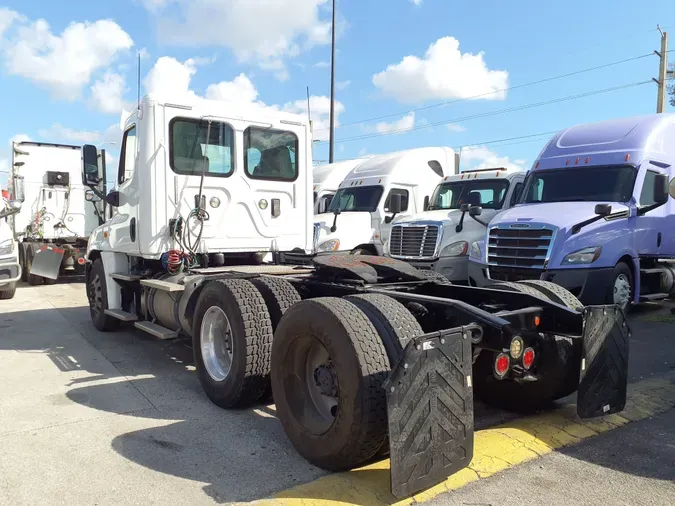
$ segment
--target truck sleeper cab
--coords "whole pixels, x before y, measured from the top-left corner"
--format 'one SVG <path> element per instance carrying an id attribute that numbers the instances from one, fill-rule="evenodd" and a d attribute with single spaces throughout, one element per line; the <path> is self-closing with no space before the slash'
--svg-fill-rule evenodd
<path id="1" fill-rule="evenodd" d="M 457 165 L 456 155 L 450 147 L 426 147 L 374 156 L 355 167 L 343 180 L 326 213 L 315 217 L 315 249 L 316 253 L 341 252 L 381 255 L 391 227 L 391 220 L 397 216 L 405 216 L 422 212 L 435 187 L 444 176 L 455 173 Z"/>
<path id="2" fill-rule="evenodd" d="M 331 202 L 341 183 L 348 174 L 357 166 L 370 157 L 363 157 L 354 159 L 341 161 L 339 162 L 317 166 L 313 168 L 313 177 L 314 215 L 326 213 Z"/>
<path id="3" fill-rule="evenodd" d="M 675 293 L 675 236 L 672 232 L 675 222 L 675 206 L 668 196 L 668 181 L 674 176 L 675 156 L 675 114 L 655 114 L 574 126 L 555 135 L 543 149 L 528 174 L 522 198 L 517 206 L 493 218 L 484 238 L 472 248 L 470 275 L 480 287 L 499 281 L 515 281 L 534 278 L 554 282 L 566 288 L 586 304 L 616 303 L 626 311 L 634 303 L 665 298 Z"/>
<path id="4" fill-rule="evenodd" d="M 468 284 L 468 258 L 470 245 L 484 236 L 487 222 L 500 212 L 513 206 L 519 197 L 525 175 L 524 171 L 504 168 L 486 168 L 444 177 L 434 192 L 428 207 L 422 213 L 394 218 L 389 239 L 384 248 L 384 255 L 406 261 L 419 269 L 436 271 L 454 283 Z M 469 206 L 482 206 L 481 217 L 467 215 Z"/>

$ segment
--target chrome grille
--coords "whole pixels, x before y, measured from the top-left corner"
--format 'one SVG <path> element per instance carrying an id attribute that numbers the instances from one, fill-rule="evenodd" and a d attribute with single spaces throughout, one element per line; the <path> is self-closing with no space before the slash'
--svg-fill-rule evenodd
<path id="1" fill-rule="evenodd" d="M 389 253 L 391 256 L 409 259 L 431 259 L 436 257 L 437 253 L 436 251 L 440 233 L 440 226 L 436 224 L 422 224 L 410 225 L 403 224 L 392 226 L 389 244 Z"/>
<path id="2" fill-rule="evenodd" d="M 549 251 L 555 231 L 550 227 L 539 225 L 528 225 L 528 228 L 503 227 L 493 228 L 489 231 L 487 250 L 489 266 L 516 268 L 536 269 L 541 270 L 545 269 Z"/>

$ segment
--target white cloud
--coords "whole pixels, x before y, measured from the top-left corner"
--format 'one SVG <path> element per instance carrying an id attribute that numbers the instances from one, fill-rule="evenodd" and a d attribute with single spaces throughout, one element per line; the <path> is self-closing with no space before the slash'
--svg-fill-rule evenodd
<path id="1" fill-rule="evenodd" d="M 330 62 L 326 61 L 319 61 L 313 65 L 313 67 L 318 68 L 326 68 L 330 67 Z"/>
<path id="2" fill-rule="evenodd" d="M 389 65 L 385 70 L 374 75 L 372 79 L 373 84 L 383 93 L 405 103 L 413 103 L 431 100 L 454 99 L 465 99 L 479 95 L 489 94 L 480 98 L 487 100 L 503 100 L 507 96 L 504 90 L 508 85 L 508 72 L 500 70 L 489 70 L 485 62 L 483 51 L 477 54 L 461 53 L 458 40 L 453 37 L 443 37 L 430 45 L 423 58 L 412 55 L 404 57 L 399 63 Z"/>
<path id="3" fill-rule="evenodd" d="M 301 51 L 330 42 L 330 20 L 320 15 L 320 9 L 330 0 L 277 0 L 262 3 L 242 0 L 144 0 L 144 4 L 157 20 L 160 42 L 188 46 L 222 46 L 231 49 L 239 62 L 257 62 L 263 69 L 273 71 L 277 78 L 286 79 L 284 59 L 296 57 Z"/>
<path id="4" fill-rule="evenodd" d="M 101 132 L 86 130 L 76 130 L 65 127 L 58 123 L 54 123 L 51 127 L 38 130 L 38 135 L 46 141 L 49 142 L 59 142 L 79 144 L 95 143 L 99 141 L 102 135 Z"/>
<path id="5" fill-rule="evenodd" d="M 174 96 L 190 104 L 203 98 L 241 104 L 248 104 L 256 106 L 262 109 L 281 110 L 293 113 L 307 115 L 307 102 L 306 98 L 286 103 L 282 106 L 266 104 L 258 98 L 258 91 L 255 86 L 245 74 L 241 73 L 231 81 L 225 81 L 209 84 L 203 97 L 194 92 L 191 88 L 191 81 L 197 70 L 194 60 L 190 59 L 182 63 L 171 57 L 163 57 L 158 60 L 145 79 L 146 92 Z M 314 134 L 314 139 L 327 140 L 329 135 L 330 103 L 329 97 L 323 96 L 310 96 L 310 103 Z M 345 108 L 341 102 L 335 101 L 335 124 L 339 126 L 339 115 L 343 113 Z"/>
<path id="6" fill-rule="evenodd" d="M 310 104 L 313 134 L 313 140 L 325 141 L 329 139 L 330 133 L 330 98 L 326 96 L 310 96 Z M 307 99 L 301 99 L 293 102 L 286 103 L 283 107 L 283 111 L 299 114 L 308 115 Z M 336 99 L 334 106 L 335 120 L 335 127 L 339 127 L 339 115 L 345 111 L 344 105 Z"/>
<path id="7" fill-rule="evenodd" d="M 111 20 L 99 20 L 93 23 L 87 22 L 73 22 L 59 35 L 53 34 L 48 23 L 42 18 L 34 22 L 22 23 L 13 35 L 5 40 L 2 45 L 2 53 L 8 73 L 27 78 L 51 90 L 56 98 L 71 100 L 79 98 L 83 87 L 89 84 L 95 71 L 106 68 L 124 51 L 132 47 L 133 43 L 132 39 L 118 24 Z"/>
<path id="8" fill-rule="evenodd" d="M 452 132 L 458 133 L 466 131 L 465 127 L 457 123 L 451 123 L 447 125 L 448 130 Z"/>
<path id="9" fill-rule="evenodd" d="M 91 87 L 91 101 L 93 105 L 98 111 L 108 114 L 120 114 L 123 109 L 130 109 L 129 103 L 123 100 L 123 96 L 128 90 L 126 86 L 124 77 L 117 73 L 107 70 L 102 80 L 97 80 Z"/>
<path id="10" fill-rule="evenodd" d="M 379 133 L 400 133 L 409 130 L 413 128 L 415 124 L 415 112 L 410 112 L 410 113 L 395 121 L 390 123 L 386 122 L 378 122 L 375 126 L 375 130 Z"/>
<path id="11" fill-rule="evenodd" d="M 497 168 L 501 167 L 508 168 L 513 168 L 521 170 L 526 170 L 526 164 L 524 159 L 510 160 L 509 156 L 501 156 L 484 146 L 468 146 L 462 149 L 460 153 L 460 166 L 462 171 L 489 168 Z"/>
<path id="12" fill-rule="evenodd" d="M 336 89 L 339 90 L 343 90 L 350 86 L 351 85 L 351 81 L 349 80 L 344 80 L 346 81 L 337 82 L 335 85 Z"/>
<path id="13" fill-rule="evenodd" d="M 413 3 L 415 6 L 419 6 L 421 5 L 423 0 L 410 0 L 412 4 Z"/>
<path id="14" fill-rule="evenodd" d="M 3 35 L 6 30 L 16 21 L 20 21 L 24 19 L 24 17 L 15 11 L 12 10 L 5 7 L 0 7 L 0 35 Z"/>

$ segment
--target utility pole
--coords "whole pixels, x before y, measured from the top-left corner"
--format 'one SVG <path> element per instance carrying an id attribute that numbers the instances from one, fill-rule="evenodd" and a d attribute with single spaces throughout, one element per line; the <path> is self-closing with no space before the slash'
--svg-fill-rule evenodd
<path id="1" fill-rule="evenodd" d="M 653 79 L 657 84 L 658 95 L 657 96 L 657 113 L 663 113 L 666 100 L 666 94 L 667 88 L 666 84 L 667 76 L 667 59 L 668 33 L 661 30 L 660 26 L 656 25 L 661 35 L 661 44 L 660 51 L 654 51 L 660 59 L 659 72 L 659 79 Z"/>
<path id="2" fill-rule="evenodd" d="M 331 78 L 330 95 L 331 93 L 330 102 L 330 127 L 329 150 L 329 163 L 333 163 L 334 155 L 334 97 L 335 65 L 335 7 L 336 1 L 333 0 L 332 5 L 332 26 L 331 28 L 332 32 L 331 55 Z"/>

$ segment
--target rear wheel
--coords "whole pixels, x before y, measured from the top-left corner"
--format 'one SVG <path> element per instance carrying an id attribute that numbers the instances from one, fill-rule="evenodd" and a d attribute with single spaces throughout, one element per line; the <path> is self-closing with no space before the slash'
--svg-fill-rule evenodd
<path id="1" fill-rule="evenodd" d="M 16 283 L 11 283 L 9 287 L 0 290 L 0 300 L 7 300 L 11 299 L 15 296 L 16 290 Z"/>
<path id="2" fill-rule="evenodd" d="M 269 378 L 272 331 L 269 313 L 262 295 L 250 281 L 239 279 L 226 279 L 207 283 L 200 294 L 196 305 L 192 334 L 195 365 L 200 382 L 208 398 L 215 404 L 224 408 L 238 407 L 252 404 L 262 397 Z"/>
<path id="3" fill-rule="evenodd" d="M 273 344 L 271 378 L 278 418 L 295 449 L 312 464 L 330 471 L 346 470 L 360 465 L 372 458 L 386 441 L 387 432 L 386 396 L 382 386 L 389 372 L 389 362 L 384 345 L 371 321 L 357 306 L 346 300 L 332 297 L 306 299 L 296 304 L 286 312 L 279 323 Z"/>
<path id="4" fill-rule="evenodd" d="M 99 258 L 93 262 L 90 277 L 87 286 L 87 294 L 90 306 L 90 313 L 91 319 L 95 327 L 100 331 L 109 331 L 117 329 L 121 321 L 104 313 L 109 307 L 107 297 L 107 287 L 104 267 L 101 259 Z"/>
<path id="5" fill-rule="evenodd" d="M 494 354 L 485 350 L 481 352 L 474 366 L 477 397 L 489 404 L 504 409 L 519 411 L 535 410 L 549 405 L 554 401 L 572 394 L 578 387 L 582 346 L 581 339 L 571 339 L 560 336 L 539 334 L 542 338 L 536 354 L 537 358 L 532 371 L 537 377 L 536 381 L 517 382 L 513 380 L 498 380 L 493 374 Z M 525 293 L 558 303 L 578 311 L 584 307 L 571 292 L 556 284 L 538 280 L 529 280 L 521 282 L 504 282 L 490 285 L 489 288 Z"/>

